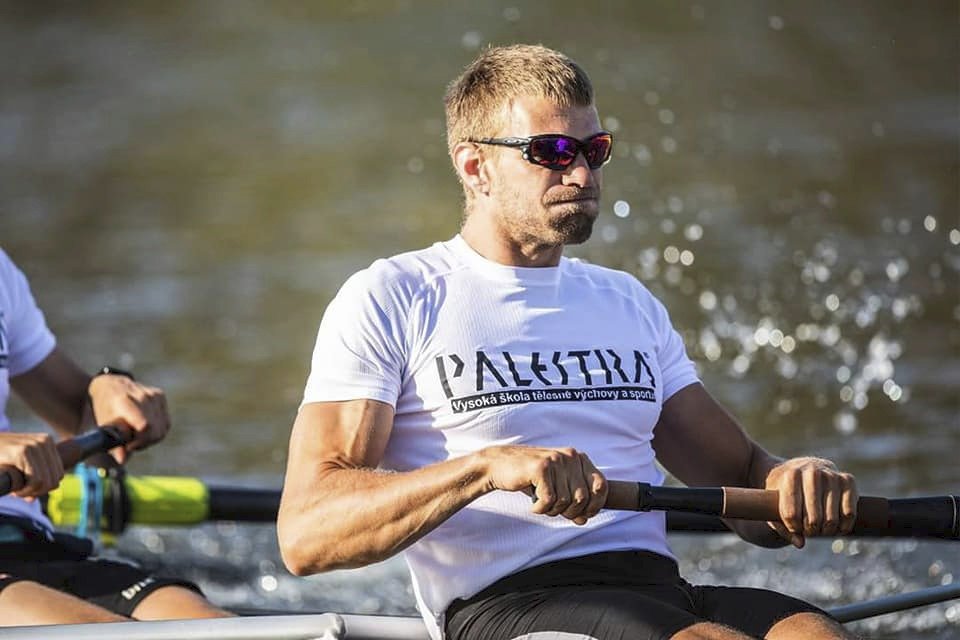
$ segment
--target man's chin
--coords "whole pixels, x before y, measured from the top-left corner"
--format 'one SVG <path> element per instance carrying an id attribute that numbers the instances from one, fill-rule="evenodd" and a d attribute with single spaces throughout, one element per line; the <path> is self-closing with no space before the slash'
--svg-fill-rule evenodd
<path id="1" fill-rule="evenodd" d="M 579 213 L 565 216 L 555 221 L 552 227 L 556 233 L 561 244 L 566 245 L 572 245 L 581 244 L 587 241 L 591 237 L 593 225 L 597 216 L 584 213 Z"/>

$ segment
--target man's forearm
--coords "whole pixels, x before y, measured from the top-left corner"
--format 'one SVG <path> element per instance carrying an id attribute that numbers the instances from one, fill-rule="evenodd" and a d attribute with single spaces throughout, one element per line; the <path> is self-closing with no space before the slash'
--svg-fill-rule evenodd
<path id="1" fill-rule="evenodd" d="M 480 455 L 471 455 L 407 472 L 392 473 L 366 468 L 352 468 L 332 463 L 324 464 L 310 484 L 293 491 L 290 498 L 286 487 L 278 519 L 278 534 L 281 553 L 288 568 L 297 575 L 307 575 L 327 570 L 356 567 L 384 560 L 414 543 L 476 498 L 490 491 Z"/>
<path id="2" fill-rule="evenodd" d="M 82 431 L 84 426 L 84 417 L 88 414 L 90 402 L 87 392 L 91 377 L 58 349 L 54 349 L 49 356 L 34 368 L 11 379 L 11 387 L 37 415 L 54 428 L 62 437 L 70 437 Z"/>

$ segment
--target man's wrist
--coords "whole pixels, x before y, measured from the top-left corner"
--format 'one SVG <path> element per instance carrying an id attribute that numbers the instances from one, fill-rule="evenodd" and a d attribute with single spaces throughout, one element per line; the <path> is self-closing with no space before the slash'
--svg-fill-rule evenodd
<path id="1" fill-rule="evenodd" d="M 96 371 L 91 377 L 94 378 L 104 375 L 117 375 L 125 377 L 133 381 L 136 380 L 135 376 L 130 372 L 126 370 L 108 365 L 105 365 Z"/>
<path id="2" fill-rule="evenodd" d="M 116 367 L 105 365 L 92 374 L 87 383 L 87 396 L 88 400 L 91 404 L 91 408 L 94 401 L 94 395 L 99 396 L 103 391 L 103 389 L 117 389 L 118 381 L 108 379 L 111 377 L 118 377 L 125 378 L 131 381 L 135 381 L 134 375 L 129 371 Z"/>
<path id="3" fill-rule="evenodd" d="M 749 486 L 757 488 L 766 488 L 770 474 L 787 460 L 781 457 L 772 455 L 761 448 L 757 446 L 751 459 L 751 465 L 749 475 Z"/>

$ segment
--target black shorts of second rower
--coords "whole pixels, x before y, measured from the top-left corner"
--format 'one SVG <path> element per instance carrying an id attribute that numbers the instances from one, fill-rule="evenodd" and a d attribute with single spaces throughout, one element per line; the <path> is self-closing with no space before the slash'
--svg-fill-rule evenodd
<path id="1" fill-rule="evenodd" d="M 778 622 L 794 614 L 808 612 L 827 614 L 813 605 L 783 594 L 761 589 L 691 585 L 679 576 L 677 564 L 671 559 L 645 550 L 602 553 L 548 563 L 508 576 L 466 600 L 455 600 L 446 611 L 446 627 L 448 640 L 509 640 L 537 632 L 564 631 L 585 639 L 608 640 L 666 640 L 682 629 L 703 621 L 716 622 L 739 630 L 753 637 L 762 637 Z"/>
<path id="2" fill-rule="evenodd" d="M 54 539 L 35 527 L 31 527 L 18 518 L 2 516 L 0 523 L 0 591 L 19 581 L 30 581 L 70 594 L 122 616 L 130 617 L 143 599 L 160 588 L 168 586 L 180 586 L 203 594 L 194 583 L 178 578 L 154 574 L 130 562 L 89 557 L 93 546 L 85 539 L 58 533 Z"/>

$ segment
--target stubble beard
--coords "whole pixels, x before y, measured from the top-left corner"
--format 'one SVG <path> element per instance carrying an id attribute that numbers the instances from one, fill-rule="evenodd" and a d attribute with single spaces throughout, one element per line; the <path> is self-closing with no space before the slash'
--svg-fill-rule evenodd
<path id="1" fill-rule="evenodd" d="M 535 202 L 532 206 L 526 205 L 519 193 L 509 193 L 500 202 L 503 220 L 507 223 L 509 236 L 525 244 L 531 243 L 543 246 L 553 246 L 582 244 L 590 238 L 597 213 L 598 201 L 590 202 L 567 202 L 555 199 Z M 594 192 L 591 197 L 599 197 L 598 193 Z"/>
<path id="2" fill-rule="evenodd" d="M 575 210 L 548 219 L 548 224 L 560 242 L 565 245 L 573 245 L 585 243 L 591 236 L 596 214 L 590 211 L 581 203 L 571 203 L 567 206 L 575 206 Z"/>
<path id="3" fill-rule="evenodd" d="M 598 216 L 599 198 L 600 194 L 599 189 L 590 187 L 581 189 L 558 191 L 553 192 L 549 197 L 545 196 L 541 207 L 545 211 L 547 224 L 564 245 L 584 243 L 591 236 L 594 223 Z"/>

